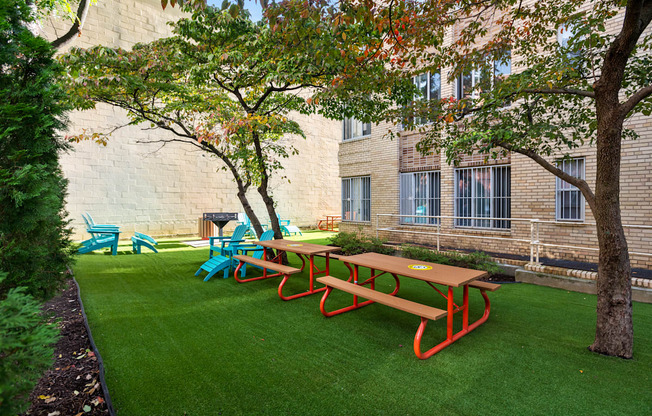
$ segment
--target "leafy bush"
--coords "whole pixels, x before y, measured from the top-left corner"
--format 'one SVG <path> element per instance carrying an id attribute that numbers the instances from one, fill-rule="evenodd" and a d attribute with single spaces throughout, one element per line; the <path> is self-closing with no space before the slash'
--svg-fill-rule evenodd
<path id="1" fill-rule="evenodd" d="M 45 370 L 52 364 L 54 352 L 53 346 L 58 336 L 58 330 L 54 324 L 45 324 L 40 313 L 40 304 L 31 296 L 25 293 L 25 288 L 20 287 L 9 290 L 6 298 L 0 301 L 0 416 L 9 415 L 15 415 L 26 410 L 29 404 L 29 394 L 33 389 Z M 0 281 L 4 280 L 7 274 L 1 274 Z"/>
<path id="2" fill-rule="evenodd" d="M 453 252 L 441 253 L 424 248 L 407 244 L 401 245 L 403 257 L 435 263 L 486 271 L 492 274 L 498 274 L 502 272 L 501 267 L 496 263 L 492 261 L 490 256 L 485 253 L 476 251 L 469 254 L 457 253 Z"/>
<path id="3" fill-rule="evenodd" d="M 67 145 L 57 132 L 65 128 L 64 112 L 67 108 L 66 97 L 55 81 L 62 70 L 54 60 L 52 47 L 45 39 L 34 36 L 26 26 L 35 19 L 26 0 L 4 0 L 0 4 L 0 111 L 0 269 L 10 275 L 0 285 L 0 297 L 13 287 L 24 286 L 27 293 L 42 299 L 50 297 L 63 280 L 63 273 L 71 259 L 70 237 L 64 204 L 67 183 L 59 166 L 59 152 L 66 149 Z"/>
<path id="4" fill-rule="evenodd" d="M 356 233 L 340 232 L 329 239 L 332 244 L 341 247 L 342 251 L 344 255 L 353 255 L 368 252 L 374 252 L 382 254 L 393 254 L 396 250 L 385 246 L 386 240 L 381 239 L 365 235 L 361 232 Z"/>

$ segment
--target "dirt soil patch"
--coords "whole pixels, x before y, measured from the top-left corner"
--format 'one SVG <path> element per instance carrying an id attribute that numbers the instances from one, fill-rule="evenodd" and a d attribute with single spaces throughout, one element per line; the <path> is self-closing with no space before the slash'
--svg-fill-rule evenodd
<path id="1" fill-rule="evenodd" d="M 24 415 L 54 416 L 81 415 L 110 415 L 100 382 L 100 368 L 98 359 L 92 349 L 78 297 L 77 286 L 70 277 L 59 295 L 53 298 L 43 306 L 43 311 L 53 321 L 57 321 L 61 337 L 55 346 L 55 360 L 53 365 L 43 376 L 30 396 L 31 406 Z"/>

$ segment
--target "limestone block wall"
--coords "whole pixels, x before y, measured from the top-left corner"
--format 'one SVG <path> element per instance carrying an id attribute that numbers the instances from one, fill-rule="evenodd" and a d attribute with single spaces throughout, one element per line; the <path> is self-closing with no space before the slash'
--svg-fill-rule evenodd
<path id="1" fill-rule="evenodd" d="M 81 212 L 89 211 L 97 223 L 108 223 L 120 225 L 125 239 L 135 230 L 156 236 L 198 234 L 198 220 L 203 212 L 242 212 L 230 172 L 221 171 L 222 161 L 186 144 L 142 144 L 170 137 L 166 132 L 129 126 L 113 133 L 106 147 L 89 142 L 74 144 L 74 150 L 61 156 L 63 172 L 69 180 L 67 207 L 77 239 L 86 238 Z M 323 215 L 340 211 L 340 187 L 337 168 L 337 151 L 341 133 L 341 123 L 322 118 L 295 115 L 308 138 L 286 137 L 286 141 L 294 145 L 300 152 L 283 162 L 285 169 L 272 180 L 272 193 L 277 203 L 277 212 L 300 227 L 313 226 Z M 99 2 L 91 7 L 82 34 L 71 46 L 84 47 L 100 44 L 113 47 L 131 48 L 136 42 L 146 42 L 171 34 L 167 21 L 178 19 L 182 15 L 176 7 L 162 10 L 160 2 L 152 0 Z M 128 122 L 124 111 L 100 104 L 96 110 L 70 113 L 69 133 L 78 133 L 82 130 L 103 132 Z M 247 194 L 261 222 L 269 221 L 263 202 L 255 189 Z M 46 21 L 42 30 L 49 39 L 64 32 L 65 24 L 55 21 Z"/>

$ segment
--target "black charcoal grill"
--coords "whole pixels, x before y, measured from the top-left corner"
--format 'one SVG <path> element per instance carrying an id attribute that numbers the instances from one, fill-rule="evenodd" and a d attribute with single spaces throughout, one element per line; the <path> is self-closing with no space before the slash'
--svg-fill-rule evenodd
<path id="1" fill-rule="evenodd" d="M 214 223 L 218 228 L 219 232 L 219 236 L 223 236 L 223 228 L 228 222 L 233 220 L 237 221 L 238 217 L 238 213 L 213 212 L 209 213 L 203 213 L 203 221 L 210 221 Z"/>

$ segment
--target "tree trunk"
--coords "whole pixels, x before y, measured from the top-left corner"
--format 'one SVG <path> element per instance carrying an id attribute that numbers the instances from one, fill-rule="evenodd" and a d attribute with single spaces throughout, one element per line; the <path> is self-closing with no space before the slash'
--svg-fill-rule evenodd
<path id="1" fill-rule="evenodd" d="M 274 201 L 268 191 L 269 183 L 269 175 L 267 171 L 259 136 L 257 132 L 253 132 L 252 135 L 256 153 L 260 169 L 261 178 L 261 182 L 257 189 L 264 202 L 269 216 L 275 239 L 283 239 L 283 235 L 281 231 L 280 226 L 274 205 Z"/>
<path id="2" fill-rule="evenodd" d="M 597 168 L 594 216 L 596 221 L 599 246 L 599 258 L 597 288 L 597 319 L 595 341 L 588 349 L 598 353 L 626 358 L 631 358 L 633 354 L 633 333 L 631 287 L 631 269 L 627 244 L 622 224 L 619 195 L 620 188 L 621 137 L 623 121 L 618 112 L 618 101 L 617 90 L 604 95 L 600 94 L 601 87 L 596 84 L 596 114 L 598 122 L 597 139 Z"/>
<path id="3" fill-rule="evenodd" d="M 237 195 L 246 214 L 250 221 L 252 226 L 253 226 L 258 238 L 263 233 L 263 229 L 261 224 L 249 202 L 246 196 L 246 190 L 239 187 Z"/>
<path id="4" fill-rule="evenodd" d="M 223 161 L 231 172 L 238 188 L 237 196 L 241 203 L 245 212 L 251 223 L 258 237 L 264 232 L 261 224 L 249 202 L 246 196 L 246 192 L 250 184 L 248 180 L 246 185 L 236 166 L 229 157 L 210 144 L 202 141 L 201 145 L 203 150 L 207 151 L 214 154 Z"/>

